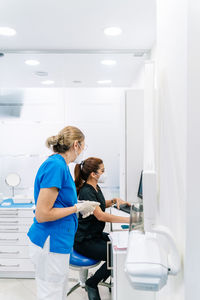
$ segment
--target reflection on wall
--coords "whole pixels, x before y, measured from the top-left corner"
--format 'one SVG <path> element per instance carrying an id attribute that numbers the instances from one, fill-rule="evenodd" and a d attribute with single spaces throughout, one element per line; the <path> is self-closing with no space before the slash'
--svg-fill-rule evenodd
<path id="1" fill-rule="evenodd" d="M 103 187 L 106 197 L 117 196 L 119 193 L 119 162 L 120 124 L 119 120 L 120 116 L 120 100 L 123 96 L 123 90 L 119 89 L 52 89 L 45 89 L 0 90 L 0 139 L 1 143 L 0 152 L 0 197 L 7 197 L 11 196 L 11 190 L 5 183 L 5 178 L 8 173 L 13 172 L 20 173 L 21 181 L 15 192 L 16 195 L 28 195 L 29 197 L 33 195 L 33 188 L 34 178 L 39 166 L 51 152 L 45 146 L 45 141 L 47 137 L 55 134 L 66 125 L 73 125 L 82 129 L 86 136 L 86 141 L 88 149 L 84 157 L 92 156 L 101 157 L 104 161 L 108 177 L 108 181 Z M 71 164 L 71 170 L 73 175 L 73 167 Z"/>
<path id="2" fill-rule="evenodd" d="M 3 89 L 5 90 L 0 90 L 0 118 L 10 118 L 14 117 L 16 118 L 20 118 L 21 112 L 23 106 L 24 100 L 24 95 L 22 90 L 10 90 Z"/>

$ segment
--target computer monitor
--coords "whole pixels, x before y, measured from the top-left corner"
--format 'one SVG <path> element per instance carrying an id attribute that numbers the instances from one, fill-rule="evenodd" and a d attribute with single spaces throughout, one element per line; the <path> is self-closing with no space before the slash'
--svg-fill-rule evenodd
<path id="1" fill-rule="evenodd" d="M 138 192 L 137 196 L 142 199 L 143 199 L 143 194 L 142 181 L 142 177 L 143 171 L 141 171 L 140 180 L 139 185 Z"/>

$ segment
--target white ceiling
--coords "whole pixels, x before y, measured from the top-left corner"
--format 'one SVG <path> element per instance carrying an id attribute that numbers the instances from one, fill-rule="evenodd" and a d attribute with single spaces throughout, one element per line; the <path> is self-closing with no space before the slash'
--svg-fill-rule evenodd
<path id="1" fill-rule="evenodd" d="M 79 80 L 83 82 L 79 86 L 97 86 L 96 81 L 101 80 L 108 79 L 112 80 L 112 86 L 131 86 L 137 73 L 144 63 L 145 57 L 136 58 L 132 54 L 138 49 L 150 50 L 155 40 L 156 14 L 155 0 L 16 0 L 0 0 L 0 26 L 5 26 L 14 28 L 17 32 L 16 36 L 12 37 L 4 37 L 0 36 L 0 51 L 5 53 L 4 57 L 0 58 L 0 87 L 41 87 L 41 81 L 44 79 L 50 79 L 55 81 L 55 86 L 74 86 L 73 80 Z M 117 37 L 109 37 L 105 36 L 103 30 L 109 26 L 117 26 L 122 28 L 122 35 Z M 112 50 L 112 54 L 78 54 L 74 54 L 72 49 L 81 50 L 94 50 L 98 53 L 102 53 L 102 50 Z M 108 58 L 116 59 L 117 64 L 111 67 L 101 65 L 100 60 Z M 39 66 L 31 67 L 24 64 L 25 59 L 37 59 L 41 62 Z M 49 73 L 48 77 L 42 78 L 32 74 L 36 71 L 45 71 Z M 71 54 L 53 54 L 54 51 L 63 52 L 71 50 Z M 116 54 L 114 50 L 119 50 L 123 53 L 127 51 L 128 54 Z M 24 54 L 29 50 L 32 54 Z M 20 50 L 22 54 L 14 54 Z M 37 54 L 42 52 L 51 54 Z"/>
<path id="2" fill-rule="evenodd" d="M 144 58 L 134 58 L 133 55 L 122 54 L 116 55 L 105 55 L 83 54 L 79 55 L 67 54 L 41 54 L 34 55 L 8 54 L 0 60 L 0 83 L 1 87 L 8 87 L 12 88 L 23 87 L 42 87 L 41 82 L 42 81 L 47 79 L 55 81 L 54 87 L 91 87 L 100 86 L 95 82 L 98 80 L 112 80 L 113 83 L 108 85 L 117 87 L 124 86 L 130 86 L 134 79 L 138 70 L 143 65 Z M 108 58 L 110 57 L 115 58 L 118 64 L 109 67 L 101 64 L 100 62 L 102 58 Z M 31 67 L 24 64 L 25 59 L 32 57 L 41 61 L 40 66 Z M 35 76 L 34 71 L 44 70 L 48 72 L 48 77 Z M 80 83 L 73 83 L 73 81 L 79 81 L 83 81 Z"/>

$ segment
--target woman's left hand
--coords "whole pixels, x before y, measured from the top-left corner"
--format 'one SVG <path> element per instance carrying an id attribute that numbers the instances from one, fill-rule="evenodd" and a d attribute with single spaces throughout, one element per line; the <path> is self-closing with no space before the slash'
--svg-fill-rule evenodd
<path id="1" fill-rule="evenodd" d="M 114 204 L 117 204 L 117 208 L 119 209 L 120 205 L 124 204 L 128 204 L 126 205 L 131 206 L 131 204 L 129 202 L 125 201 L 120 198 L 115 198 L 112 200 L 116 203 Z"/>

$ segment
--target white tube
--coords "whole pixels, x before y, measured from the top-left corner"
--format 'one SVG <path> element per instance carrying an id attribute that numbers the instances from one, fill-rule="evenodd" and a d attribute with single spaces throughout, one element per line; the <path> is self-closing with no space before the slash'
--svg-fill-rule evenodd
<path id="1" fill-rule="evenodd" d="M 151 232 L 154 232 L 161 235 L 165 237 L 169 246 L 168 262 L 168 266 L 169 270 L 168 271 L 170 275 L 177 275 L 177 274 L 180 270 L 181 265 L 180 256 L 173 236 L 170 230 L 166 227 L 161 225 L 156 225 L 158 226 L 152 226 Z"/>

